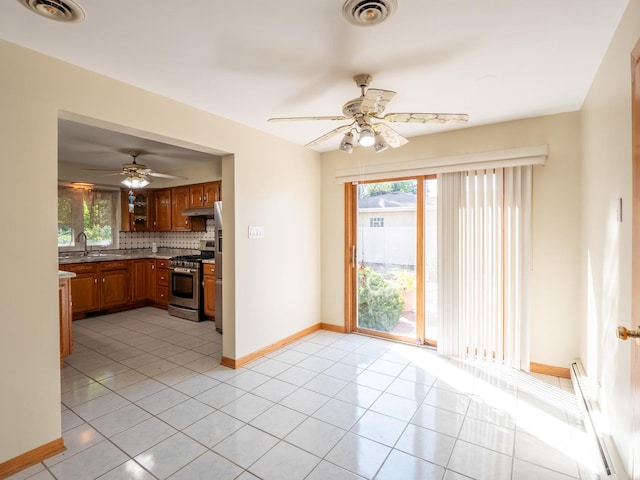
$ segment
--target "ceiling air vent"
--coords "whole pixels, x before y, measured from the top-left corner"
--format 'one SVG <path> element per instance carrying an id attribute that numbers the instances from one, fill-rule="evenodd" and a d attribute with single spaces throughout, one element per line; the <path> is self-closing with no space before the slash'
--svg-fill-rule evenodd
<path id="1" fill-rule="evenodd" d="M 46 18 L 62 22 L 75 23 L 85 20 L 85 11 L 77 4 L 71 0 L 18 0 L 19 2 L 32 11 Z"/>
<path id="2" fill-rule="evenodd" d="M 397 0 L 347 0 L 343 7 L 343 15 L 349 23 L 359 26 L 371 26 L 379 24 L 385 21 L 393 15 L 397 9 Z"/>

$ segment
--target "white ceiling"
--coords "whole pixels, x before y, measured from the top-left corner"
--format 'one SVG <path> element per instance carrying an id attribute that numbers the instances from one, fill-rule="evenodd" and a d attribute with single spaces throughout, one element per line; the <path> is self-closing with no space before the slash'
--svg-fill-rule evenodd
<path id="1" fill-rule="evenodd" d="M 343 0 L 249 0 L 245 1 L 201 0 L 76 0 L 86 11 L 86 21 L 76 24 L 57 23 L 30 12 L 16 0 L 4 0 L 0 17 L 1 38 L 303 145 L 342 124 L 330 121 L 267 123 L 269 117 L 340 115 L 343 103 L 360 94 L 351 77 L 357 73 L 373 74 L 372 87 L 397 91 L 396 97 L 387 105 L 387 112 L 422 112 L 469 113 L 471 126 L 579 109 L 625 8 L 629 0 L 398 0 L 398 11 L 390 20 L 376 27 L 356 27 L 342 18 Z M 392 124 L 395 129 L 407 137 L 443 131 L 452 125 Z M 339 138 L 316 147 L 317 151 L 335 150 Z M 68 150 L 86 158 L 90 144 Z M 61 149 L 79 139 L 60 135 Z M 113 141 L 110 149 L 124 148 Z"/>

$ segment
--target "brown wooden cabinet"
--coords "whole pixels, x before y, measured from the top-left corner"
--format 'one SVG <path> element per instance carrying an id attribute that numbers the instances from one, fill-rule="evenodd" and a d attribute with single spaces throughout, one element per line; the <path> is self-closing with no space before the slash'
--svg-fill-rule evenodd
<path id="1" fill-rule="evenodd" d="M 189 202 L 191 207 L 201 207 L 205 206 L 204 184 L 195 184 L 189 186 L 189 195 L 190 199 Z"/>
<path id="2" fill-rule="evenodd" d="M 60 343 L 60 363 L 61 369 L 64 365 L 63 359 L 73 352 L 72 308 L 72 303 L 70 278 L 61 278 L 59 281 L 59 321 Z"/>
<path id="3" fill-rule="evenodd" d="M 144 190 L 134 194 L 133 211 L 130 210 L 129 190 L 121 189 L 121 231 L 151 231 L 155 229 L 156 218 L 155 217 L 155 199 L 153 190 Z"/>
<path id="4" fill-rule="evenodd" d="M 216 181 L 203 184 L 203 206 L 209 207 L 213 207 L 214 203 L 221 199 L 221 181 Z"/>
<path id="5" fill-rule="evenodd" d="M 155 301 L 158 305 L 167 306 L 169 298 L 169 278 L 170 273 L 168 269 L 169 260 L 157 259 L 155 266 L 156 290 Z"/>
<path id="6" fill-rule="evenodd" d="M 78 314 L 126 305 L 130 300 L 129 281 L 129 267 L 130 261 L 113 261 L 111 262 L 96 262 L 62 265 L 60 269 L 76 273 L 76 277 L 71 279 L 71 295 L 74 300 L 72 310 L 74 314 Z"/>
<path id="7" fill-rule="evenodd" d="M 139 260 L 132 260 L 130 270 L 130 294 L 131 302 L 134 303 L 142 302 L 146 301 L 148 297 L 147 288 L 147 278 L 148 260 L 144 259 Z"/>
<path id="8" fill-rule="evenodd" d="M 74 314 L 98 310 L 99 306 L 98 263 L 82 263 L 80 264 L 73 264 L 61 266 L 60 269 L 76 273 L 76 277 L 72 278 L 70 282 L 71 289 L 71 293 L 73 300 L 73 308 L 72 310 Z"/>
<path id="9" fill-rule="evenodd" d="M 161 231 L 168 231 L 172 230 L 172 193 L 171 189 L 161 189 L 163 190 L 158 190 L 154 193 L 155 203 L 154 201 L 155 209 L 155 229 Z"/>
<path id="10" fill-rule="evenodd" d="M 145 277 L 146 293 L 146 300 L 156 303 L 156 260 L 152 259 L 147 259 L 145 261 L 146 279 Z"/>
<path id="11" fill-rule="evenodd" d="M 215 317 L 215 286 L 216 282 L 215 271 L 215 264 L 205 263 L 203 265 L 203 287 L 204 301 L 204 314 L 211 318 Z"/>
<path id="12" fill-rule="evenodd" d="M 181 230 L 191 230 L 191 218 L 187 216 L 183 216 L 182 212 L 190 206 L 190 190 L 188 186 L 182 187 L 175 187 L 171 189 L 172 220 L 172 230 L 176 231 Z"/>

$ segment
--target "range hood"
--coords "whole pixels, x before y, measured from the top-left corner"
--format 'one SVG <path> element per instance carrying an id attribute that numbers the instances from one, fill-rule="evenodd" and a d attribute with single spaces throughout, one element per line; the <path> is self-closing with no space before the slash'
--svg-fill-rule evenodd
<path id="1" fill-rule="evenodd" d="M 182 216 L 202 216 L 212 218 L 214 217 L 214 207 L 195 207 L 193 208 L 189 208 L 182 211 Z"/>

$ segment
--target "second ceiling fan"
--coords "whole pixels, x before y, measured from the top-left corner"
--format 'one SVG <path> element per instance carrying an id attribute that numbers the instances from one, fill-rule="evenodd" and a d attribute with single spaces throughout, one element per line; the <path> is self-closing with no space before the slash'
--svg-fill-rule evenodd
<path id="1" fill-rule="evenodd" d="M 376 152 L 383 151 L 389 147 L 396 148 L 405 144 L 409 141 L 402 135 L 386 124 L 374 121 L 379 120 L 390 122 L 416 123 L 457 124 L 468 122 L 468 114 L 434 113 L 388 113 L 383 115 L 386 105 L 396 95 L 395 91 L 368 88 L 372 78 L 370 74 L 358 74 L 353 77 L 356 84 L 361 90 L 361 96 L 344 103 L 342 110 L 343 115 L 333 116 L 287 117 L 270 118 L 269 121 L 339 120 L 337 121 L 351 120 L 351 122 L 336 128 L 306 144 L 305 147 L 313 147 L 341 133 L 345 134 L 339 146 L 340 150 L 348 153 L 352 152 L 355 140 L 360 146 L 373 146 Z"/>

